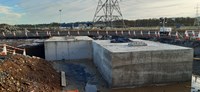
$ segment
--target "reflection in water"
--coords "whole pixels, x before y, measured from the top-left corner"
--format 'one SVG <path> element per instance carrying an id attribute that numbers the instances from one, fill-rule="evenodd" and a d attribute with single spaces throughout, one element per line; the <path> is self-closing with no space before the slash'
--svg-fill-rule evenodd
<path id="1" fill-rule="evenodd" d="M 193 75 L 192 80 L 192 88 L 191 92 L 200 92 L 200 76 L 196 75 Z"/>

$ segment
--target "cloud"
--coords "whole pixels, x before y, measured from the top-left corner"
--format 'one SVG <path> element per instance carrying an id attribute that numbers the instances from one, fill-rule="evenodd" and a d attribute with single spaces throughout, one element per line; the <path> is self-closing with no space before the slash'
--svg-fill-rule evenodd
<path id="1" fill-rule="evenodd" d="M 122 12 L 124 16 L 125 19 L 136 19 L 151 18 L 168 17 L 194 17 L 195 15 L 195 11 L 194 7 L 197 5 L 198 1 L 199 0 L 126 0 L 125 2 L 125 0 L 121 2 L 121 6 Z"/>
<path id="2" fill-rule="evenodd" d="M 46 23 L 55 22 L 59 22 L 59 10 L 62 9 L 61 15 L 62 17 L 62 22 L 68 22 L 85 21 L 92 21 L 97 3 L 99 1 L 93 0 L 45 0 L 41 1 L 37 0 L 21 0 L 19 4 L 17 5 L 22 8 L 23 8 L 23 10 L 26 14 L 27 15 L 22 17 L 24 18 L 23 22 L 28 23 Z M 39 2 L 41 3 L 38 3 Z"/>
<path id="3" fill-rule="evenodd" d="M 18 22 L 22 17 L 24 14 L 25 13 L 18 13 L 12 10 L 13 8 L 12 7 L 4 6 L 0 5 L 0 23 L 4 23 L 13 24 L 19 23 Z"/>
<path id="4" fill-rule="evenodd" d="M 12 17 L 21 18 L 22 16 L 22 14 L 14 12 L 13 10 L 12 12 L 12 8 L 7 6 L 0 6 L 0 14 L 4 14 L 3 15 Z"/>
<path id="5" fill-rule="evenodd" d="M 62 9 L 61 15 L 62 17 L 62 22 L 67 22 L 88 21 L 92 21 L 94 16 L 95 11 L 97 6 L 98 0 L 41 0 L 19 0 L 15 7 L 11 8 L 13 7 L 0 6 L 0 14 L 3 14 L 7 16 L 11 16 L 20 19 L 19 23 L 27 23 L 31 24 L 42 23 L 59 22 L 59 10 Z M 185 17 L 189 16 L 190 17 L 194 17 L 195 13 L 195 9 L 193 8 L 197 5 L 197 0 L 119 0 L 122 12 L 125 19 L 133 20 L 134 19 L 150 18 L 169 17 Z M 20 13 L 14 9 L 12 8 L 19 8 L 22 13 Z"/>

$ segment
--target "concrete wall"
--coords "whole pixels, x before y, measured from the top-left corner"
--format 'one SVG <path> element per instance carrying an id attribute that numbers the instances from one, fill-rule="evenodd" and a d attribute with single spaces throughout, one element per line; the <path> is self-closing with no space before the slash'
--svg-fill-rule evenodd
<path id="1" fill-rule="evenodd" d="M 61 59 L 69 60 L 86 59 L 92 59 L 92 41 L 81 41 L 75 40 L 77 41 L 49 41 L 45 42 L 45 59 L 48 60 L 63 60 Z"/>
<path id="2" fill-rule="evenodd" d="M 119 87 L 138 86 L 142 86 L 152 84 L 162 84 L 176 82 L 180 82 L 187 81 L 191 80 L 192 72 L 193 53 L 193 49 L 188 48 L 188 49 L 167 50 L 163 50 L 141 51 L 119 52 L 110 52 L 106 47 L 107 45 L 104 46 L 98 43 L 94 42 L 93 43 L 93 58 L 94 62 L 98 69 L 101 73 L 106 81 L 108 82 L 111 87 Z"/>
<path id="3" fill-rule="evenodd" d="M 137 86 L 141 86 L 151 84 L 160 84 L 165 83 L 180 82 L 187 81 L 191 80 L 192 72 L 192 71 L 193 50 L 189 49 L 187 50 L 177 50 L 157 51 L 140 52 L 120 53 L 113 53 L 112 56 L 112 62 L 113 66 L 112 73 L 112 86 L 115 87 Z"/>
<path id="4" fill-rule="evenodd" d="M 93 60 L 95 64 L 105 80 L 110 84 L 108 85 L 112 85 L 112 62 L 111 58 L 112 60 L 111 52 L 110 52 L 104 48 L 103 48 L 98 44 L 94 42 L 93 43 Z"/>

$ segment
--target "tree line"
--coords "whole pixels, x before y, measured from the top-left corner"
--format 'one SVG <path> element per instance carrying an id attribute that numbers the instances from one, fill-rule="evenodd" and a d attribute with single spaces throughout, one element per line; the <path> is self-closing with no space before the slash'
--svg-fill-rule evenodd
<path id="1" fill-rule="evenodd" d="M 125 23 L 127 27 L 153 27 L 162 26 L 163 24 L 162 25 L 162 21 L 161 17 L 160 19 L 152 18 L 154 19 L 146 19 L 130 20 L 125 20 Z M 170 27 L 174 26 L 172 27 L 176 26 L 174 27 L 189 26 L 193 26 L 194 24 L 195 18 L 185 17 L 187 18 L 181 17 L 179 18 L 166 18 L 166 21 L 165 26 L 170 26 Z"/>
<path id="2" fill-rule="evenodd" d="M 77 27 L 80 25 L 92 26 L 93 22 L 83 22 L 67 23 L 60 23 L 62 24 L 54 22 L 53 23 L 45 24 L 21 24 L 15 25 L 16 27 L 23 28 L 53 28 L 62 27 L 66 27 L 70 28 Z M 162 21 L 160 17 L 160 19 L 156 18 L 151 18 L 153 19 L 145 19 L 129 20 L 124 20 L 124 22 L 127 28 L 128 27 L 155 27 L 162 26 Z M 165 25 L 171 27 L 178 27 L 176 28 L 183 26 L 194 26 L 194 24 L 195 18 L 187 17 L 181 17 L 177 18 L 166 18 L 166 21 Z M 115 21 L 114 23 L 117 25 L 119 25 L 121 21 Z"/>

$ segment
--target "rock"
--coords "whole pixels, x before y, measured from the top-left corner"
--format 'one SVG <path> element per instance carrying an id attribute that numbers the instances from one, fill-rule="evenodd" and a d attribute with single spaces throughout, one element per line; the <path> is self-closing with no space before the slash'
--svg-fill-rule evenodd
<path id="1" fill-rule="evenodd" d="M 19 88 L 17 88 L 17 92 L 21 92 L 21 89 Z"/>
<path id="2" fill-rule="evenodd" d="M 12 80 L 15 78 L 11 77 L 11 81 Z"/>
<path id="3" fill-rule="evenodd" d="M 18 82 L 15 84 L 18 86 L 20 86 L 20 83 Z"/>

